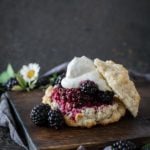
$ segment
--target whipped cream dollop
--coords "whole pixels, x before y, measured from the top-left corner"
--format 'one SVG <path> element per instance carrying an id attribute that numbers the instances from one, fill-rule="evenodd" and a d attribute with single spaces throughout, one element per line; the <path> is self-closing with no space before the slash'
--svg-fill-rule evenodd
<path id="1" fill-rule="evenodd" d="M 90 59 L 84 56 L 80 57 L 74 57 L 70 62 L 67 67 L 67 70 L 65 78 L 62 79 L 61 83 L 62 87 L 67 88 L 78 88 L 81 81 L 88 80 L 94 81 L 98 86 L 99 90 L 105 91 L 108 90 L 110 91 L 111 90 L 110 88 L 102 76 L 98 71 L 95 66 L 93 61 Z"/>

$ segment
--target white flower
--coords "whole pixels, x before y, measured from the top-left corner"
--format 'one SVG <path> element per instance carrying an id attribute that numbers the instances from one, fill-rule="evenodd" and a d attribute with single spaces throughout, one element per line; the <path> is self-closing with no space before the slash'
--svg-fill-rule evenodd
<path id="1" fill-rule="evenodd" d="M 25 81 L 29 83 L 37 79 L 39 74 L 40 66 L 38 64 L 34 63 L 30 63 L 29 65 L 25 65 L 21 68 L 20 73 Z"/>

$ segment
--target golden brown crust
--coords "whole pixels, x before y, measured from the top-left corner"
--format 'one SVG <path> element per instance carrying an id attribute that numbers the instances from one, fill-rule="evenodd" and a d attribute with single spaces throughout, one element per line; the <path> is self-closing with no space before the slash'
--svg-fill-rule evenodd
<path id="1" fill-rule="evenodd" d="M 88 108 L 84 109 L 79 113 L 76 114 L 74 119 L 73 120 L 71 116 L 70 118 L 70 115 L 66 115 L 64 116 L 66 124 L 69 126 L 78 127 L 85 127 L 89 128 L 93 126 L 98 124 L 105 125 L 118 121 L 123 115 L 124 117 L 125 112 L 125 108 L 123 104 L 122 103 L 115 100 L 115 101 L 114 105 L 110 105 L 106 107 L 100 108 L 98 108 L 98 110 L 93 109 L 95 108 Z M 51 101 L 50 96 L 53 89 L 53 87 L 49 87 L 45 92 L 45 94 L 43 98 L 43 103 L 48 104 L 54 109 L 57 107 L 57 104 Z"/>
<path id="2" fill-rule="evenodd" d="M 127 108 L 132 114 L 135 118 L 137 115 L 139 106 L 140 98 L 140 97 L 135 87 L 133 82 L 129 79 L 129 77 L 127 69 L 122 66 L 122 65 L 114 63 L 113 61 L 102 61 L 98 59 L 95 59 L 94 62 L 98 70 L 103 76 L 107 82 L 108 84 L 112 89 L 118 97 L 124 104 Z"/>

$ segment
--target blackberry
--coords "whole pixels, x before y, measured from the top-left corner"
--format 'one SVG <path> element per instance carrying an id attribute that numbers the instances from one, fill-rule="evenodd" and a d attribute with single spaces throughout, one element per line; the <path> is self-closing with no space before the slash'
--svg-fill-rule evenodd
<path id="1" fill-rule="evenodd" d="M 105 104 L 111 104 L 113 99 L 114 93 L 115 92 L 109 91 L 99 91 L 96 96 L 96 100 L 99 101 L 100 101 Z"/>
<path id="2" fill-rule="evenodd" d="M 6 83 L 5 85 L 7 90 L 11 90 L 13 86 L 18 85 L 19 84 L 16 78 L 10 78 Z"/>
<path id="3" fill-rule="evenodd" d="M 65 123 L 63 116 L 59 110 L 50 110 L 48 114 L 48 125 L 51 127 L 56 128 L 54 129 L 59 129 L 63 127 Z"/>
<path id="4" fill-rule="evenodd" d="M 136 146 L 133 142 L 125 140 L 120 140 L 115 142 L 111 145 L 112 149 L 113 150 L 135 150 L 136 148 Z"/>
<path id="5" fill-rule="evenodd" d="M 98 90 L 98 86 L 92 81 L 88 80 L 83 81 L 81 82 L 79 88 L 80 86 L 81 91 L 85 93 L 85 94 L 92 95 L 96 94 Z"/>
<path id="6" fill-rule="evenodd" d="M 54 85 L 57 85 L 61 86 L 61 80 L 65 77 L 65 73 L 61 73 L 63 74 L 59 75 L 55 81 Z"/>
<path id="7" fill-rule="evenodd" d="M 42 126 L 47 125 L 48 121 L 48 113 L 50 110 L 50 106 L 47 104 L 41 104 L 34 106 L 32 110 L 31 109 L 30 117 L 33 123 L 38 126 Z"/>

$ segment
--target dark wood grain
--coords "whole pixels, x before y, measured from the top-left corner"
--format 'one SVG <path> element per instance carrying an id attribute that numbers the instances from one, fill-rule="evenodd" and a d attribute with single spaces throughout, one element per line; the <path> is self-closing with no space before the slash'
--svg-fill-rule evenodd
<path id="1" fill-rule="evenodd" d="M 36 126 L 30 121 L 29 116 L 31 110 L 34 105 L 40 103 L 44 92 L 40 90 L 36 90 L 32 92 L 26 93 L 28 92 L 18 92 L 10 93 L 13 102 L 26 128 L 34 143 L 38 149 L 74 149 L 78 147 L 80 145 L 84 145 L 88 147 L 94 146 L 98 146 L 101 147 L 107 143 L 115 140 L 122 139 L 131 139 L 140 144 L 150 142 L 150 88 L 150 84 L 142 84 L 142 85 L 138 87 L 140 93 L 142 97 L 142 100 L 140 106 L 139 114 L 137 118 L 133 118 L 128 112 L 125 117 L 120 120 L 119 122 L 106 126 L 97 126 L 90 129 L 75 128 L 67 127 L 62 130 L 54 130 L 49 128 L 43 127 L 38 127 Z"/>

